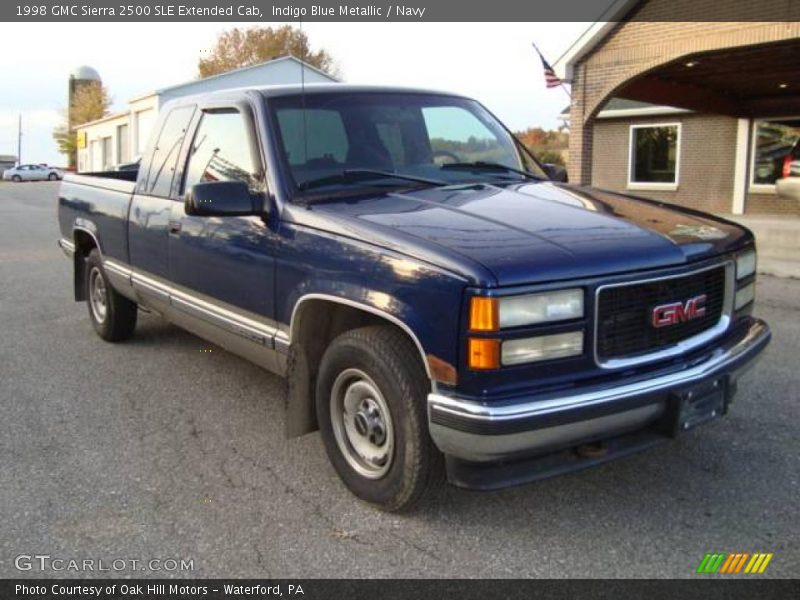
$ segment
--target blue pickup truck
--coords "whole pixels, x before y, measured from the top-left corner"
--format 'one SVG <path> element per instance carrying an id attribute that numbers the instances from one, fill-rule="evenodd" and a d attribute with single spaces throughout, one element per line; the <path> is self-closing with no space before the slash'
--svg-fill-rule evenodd
<path id="1" fill-rule="evenodd" d="M 755 241 L 748 230 L 717 217 L 655 201 L 564 183 L 563 171 L 539 163 L 485 107 L 470 98 L 439 92 L 335 84 L 241 89 L 178 99 L 165 105 L 138 170 L 67 175 L 59 192 L 60 245 L 73 262 L 75 300 L 87 302 L 90 321 L 101 338 L 114 343 L 132 337 L 140 307 L 287 378 L 286 427 L 289 437 L 319 430 L 334 468 L 353 494 L 388 511 L 409 508 L 442 479 L 471 489 L 497 489 L 593 465 L 644 449 L 728 412 L 741 374 L 770 342 L 769 326 L 752 316 L 756 271 Z"/>

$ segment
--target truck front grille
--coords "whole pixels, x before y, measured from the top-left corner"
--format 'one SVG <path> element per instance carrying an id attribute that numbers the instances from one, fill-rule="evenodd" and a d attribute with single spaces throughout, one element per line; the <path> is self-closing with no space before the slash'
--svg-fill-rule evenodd
<path id="1" fill-rule="evenodd" d="M 701 333 L 717 325 L 722 317 L 725 301 L 726 279 L 726 269 L 724 265 L 686 275 L 601 288 L 597 296 L 596 355 L 600 362 L 634 357 L 657 352 Z M 654 327 L 653 322 L 653 311 L 655 307 L 672 303 L 684 303 L 689 299 L 705 294 L 705 314 L 662 327 Z"/>

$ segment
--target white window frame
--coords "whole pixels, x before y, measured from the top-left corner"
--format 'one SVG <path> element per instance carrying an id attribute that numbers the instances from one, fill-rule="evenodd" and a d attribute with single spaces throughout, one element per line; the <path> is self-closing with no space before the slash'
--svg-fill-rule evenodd
<path id="1" fill-rule="evenodd" d="M 748 166 L 749 176 L 747 181 L 749 193 L 758 194 L 766 194 L 777 195 L 776 184 L 754 183 L 755 174 L 756 140 L 759 122 L 792 119 L 800 120 L 800 116 L 789 115 L 769 117 L 757 117 L 751 119 L 752 125 L 749 138 L 750 148 L 749 162 Z"/>
<path id="2" fill-rule="evenodd" d="M 634 190 L 669 191 L 677 191 L 679 187 L 680 177 L 681 148 L 682 136 L 682 122 L 656 122 L 654 123 L 642 123 L 630 125 L 629 132 L 629 140 L 627 162 L 627 189 Z M 651 128 L 659 128 L 663 127 L 677 127 L 675 171 L 675 182 L 642 182 L 632 181 L 633 174 L 634 136 L 635 130 Z"/>

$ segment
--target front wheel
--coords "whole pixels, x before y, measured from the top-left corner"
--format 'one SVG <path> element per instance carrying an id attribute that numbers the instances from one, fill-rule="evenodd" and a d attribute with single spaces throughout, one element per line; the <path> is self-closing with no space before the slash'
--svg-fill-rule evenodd
<path id="1" fill-rule="evenodd" d="M 12 177 L 12 181 L 16 183 L 18 183 L 22 181 L 21 177 L 18 175 L 13 175 Z"/>
<path id="2" fill-rule="evenodd" d="M 114 342 L 126 340 L 132 336 L 137 320 L 137 305 L 117 292 L 110 284 L 103 268 L 100 254 L 97 249 L 93 249 L 88 256 L 86 266 L 86 295 L 90 319 L 95 330 L 100 337 L 107 341 Z"/>
<path id="3" fill-rule="evenodd" d="M 430 438 L 427 425 L 426 400 L 428 381 L 415 347 L 404 333 L 389 326 L 372 326 L 346 332 L 333 341 L 323 356 L 317 381 L 316 396 L 318 422 L 327 453 L 340 478 L 356 496 L 388 512 L 409 509 L 442 480 L 442 457 Z"/>
<path id="4" fill-rule="evenodd" d="M 54 173 L 50 173 L 48 176 L 48 178 L 50 181 L 54 181 L 58 180 L 58 175 Z"/>

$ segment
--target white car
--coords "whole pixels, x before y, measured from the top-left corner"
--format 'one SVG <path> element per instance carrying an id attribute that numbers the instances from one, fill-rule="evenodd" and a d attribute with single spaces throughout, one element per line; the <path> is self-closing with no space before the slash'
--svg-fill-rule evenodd
<path id="1" fill-rule="evenodd" d="M 29 181 L 41 181 L 46 180 L 55 181 L 63 178 L 63 173 L 57 168 L 39 164 L 26 164 L 4 170 L 3 180 L 16 182 Z"/>

